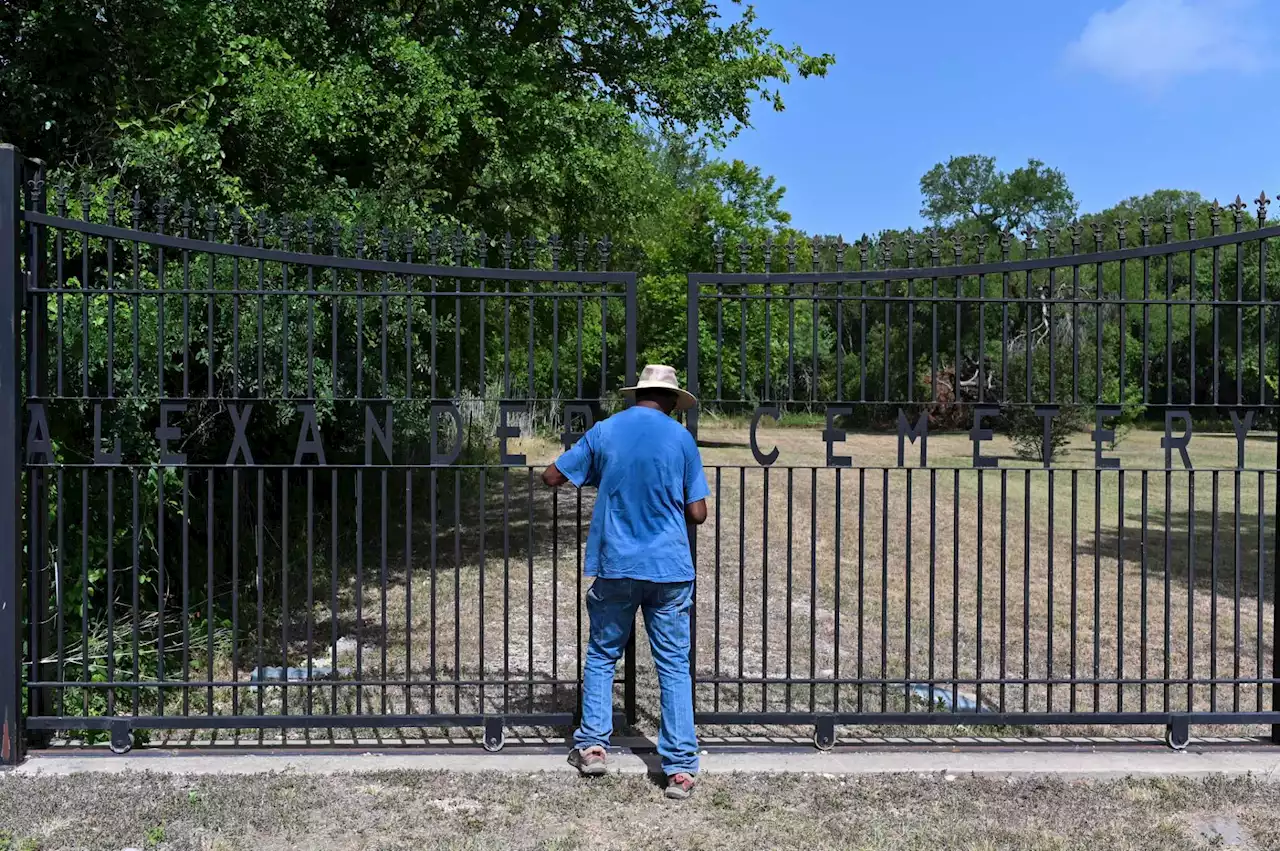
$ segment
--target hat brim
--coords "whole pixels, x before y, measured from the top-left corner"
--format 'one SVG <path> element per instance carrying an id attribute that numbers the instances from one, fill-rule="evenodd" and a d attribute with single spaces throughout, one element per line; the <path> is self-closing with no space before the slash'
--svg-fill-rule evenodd
<path id="1" fill-rule="evenodd" d="M 675 393 L 677 397 L 676 411 L 688 411 L 697 405 L 697 399 L 689 392 L 677 387 L 673 387 L 668 384 L 657 382 L 649 382 L 641 381 L 636 385 L 622 388 L 623 395 L 630 397 L 638 390 L 647 389 L 661 390 Z"/>

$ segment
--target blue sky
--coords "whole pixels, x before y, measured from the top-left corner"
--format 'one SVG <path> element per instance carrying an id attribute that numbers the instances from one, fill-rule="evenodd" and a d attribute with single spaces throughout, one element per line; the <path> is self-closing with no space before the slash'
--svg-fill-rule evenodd
<path id="1" fill-rule="evenodd" d="M 956 154 L 983 153 L 995 156 L 1000 167 L 1010 170 L 1033 156 L 1065 172 L 1083 211 L 1102 209 L 1124 198 L 1160 188 L 1191 189 L 1226 202 L 1238 193 L 1251 200 L 1264 188 L 1270 197 L 1280 194 L 1280 117 L 1276 95 L 1280 72 L 1280 3 L 1275 0 L 875 0 L 757 0 L 759 18 L 783 44 L 800 43 L 811 53 L 834 52 L 837 62 L 826 79 L 796 80 L 784 90 L 785 113 L 757 108 L 752 124 L 723 154 L 760 166 L 787 187 L 786 204 L 796 226 L 811 232 L 842 233 L 847 237 L 920 223 L 918 179 L 933 164 Z"/>

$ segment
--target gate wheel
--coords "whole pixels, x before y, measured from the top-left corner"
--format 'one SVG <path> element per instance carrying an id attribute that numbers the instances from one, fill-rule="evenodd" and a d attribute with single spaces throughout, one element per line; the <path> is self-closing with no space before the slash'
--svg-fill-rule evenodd
<path id="1" fill-rule="evenodd" d="M 815 726 L 815 730 L 813 739 L 815 747 L 820 751 L 825 752 L 831 751 L 834 747 L 836 743 L 835 723 L 834 719 L 824 718 L 818 720 Z"/>
<path id="2" fill-rule="evenodd" d="M 501 751 L 505 744 L 505 733 L 502 719 L 498 718 L 485 720 L 484 732 L 482 740 L 482 745 L 486 751 L 494 753 Z"/>
<path id="3" fill-rule="evenodd" d="M 110 749 L 114 754 L 123 755 L 131 751 L 133 744 L 133 735 L 128 723 L 113 723 L 110 729 Z"/>
<path id="4" fill-rule="evenodd" d="M 1168 747 L 1176 751 L 1184 751 L 1190 742 L 1189 723 L 1184 719 L 1177 719 L 1167 725 L 1165 740 Z"/>

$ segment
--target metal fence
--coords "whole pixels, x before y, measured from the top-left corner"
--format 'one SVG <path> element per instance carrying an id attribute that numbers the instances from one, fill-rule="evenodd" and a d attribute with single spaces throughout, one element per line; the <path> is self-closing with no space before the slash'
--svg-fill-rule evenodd
<path id="1" fill-rule="evenodd" d="M 6 347 L 2 388 L 13 411 L 12 485 L 25 529 L 3 511 L 20 570 L 6 559 L 5 578 L 4 626 L 24 670 L 4 672 L 9 760 L 23 730 L 91 738 L 109 733 L 113 749 L 124 750 L 144 731 L 214 730 L 217 737 L 253 741 L 264 729 L 375 732 L 380 728 L 484 727 L 486 746 L 501 747 L 504 727 L 568 725 L 576 715 L 583 637 L 581 557 L 592 496 L 548 494 L 519 440 L 535 431 L 557 431 L 567 441 L 621 403 L 619 389 L 635 377 L 636 275 L 608 270 L 609 241 L 523 241 L 457 232 L 415 235 L 282 220 L 120 196 L 104 188 L 46 187 L 42 168 L 3 151 L 5 227 L 4 302 L 19 333 Z M 635 706 L 630 675 L 620 678 L 620 705 Z"/>
<path id="2" fill-rule="evenodd" d="M 409 233 L 202 209 L 92 188 L 48 187 L 43 166 L 0 146 L 0 321 L 13 330 L 0 355 L 0 483 L 10 509 L 0 513 L 0 647 L 0 704 L 3 762 L 18 760 L 27 739 L 108 737 L 122 751 L 139 735 L 210 730 L 217 740 L 259 741 L 268 728 L 295 742 L 381 735 L 378 730 L 483 727 L 486 747 L 501 747 L 506 729 L 565 727 L 576 717 L 584 638 L 582 557 L 593 494 L 548 492 L 533 476 L 559 449 L 623 403 L 619 390 L 637 373 L 637 274 L 609 271 L 610 241 L 492 239 L 483 233 Z M 689 274 L 687 383 L 702 403 L 690 416 L 712 487 L 710 520 L 689 534 L 699 568 L 692 657 L 696 718 L 705 731 L 815 727 L 819 746 L 833 745 L 836 730 L 1167 726 L 1171 745 L 1186 744 L 1189 724 L 1280 725 L 1275 655 L 1280 447 L 1275 438 L 1280 345 L 1273 237 L 1262 197 L 1252 215 L 1243 204 L 1035 232 L 961 235 L 714 247 L 715 271 Z M 636 720 L 657 684 L 633 641 L 618 680 L 619 722 Z"/>
<path id="3" fill-rule="evenodd" d="M 702 724 L 817 724 L 819 744 L 830 745 L 836 725 L 901 726 L 1166 725 L 1171 745 L 1186 745 L 1188 724 L 1260 725 L 1277 723 L 1276 509 L 1280 460 L 1274 430 L 1280 336 L 1270 241 L 1280 229 L 1265 222 L 1266 198 L 1253 218 L 1242 204 L 1120 222 L 1083 226 L 972 237 L 909 234 L 901 242 L 812 244 L 810 271 L 797 271 L 797 245 L 739 246 L 738 271 L 724 270 L 725 245 L 716 245 L 717 272 L 689 275 L 689 384 L 702 402 L 690 424 L 703 448 L 716 509 L 694 540 L 699 564 L 695 709 Z M 810 429 L 764 428 L 787 417 Z"/>

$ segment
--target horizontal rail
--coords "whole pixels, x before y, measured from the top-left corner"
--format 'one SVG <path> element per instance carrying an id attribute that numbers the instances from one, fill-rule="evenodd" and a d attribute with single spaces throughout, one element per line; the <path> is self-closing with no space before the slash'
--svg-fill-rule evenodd
<path id="1" fill-rule="evenodd" d="M 1280 224 L 1254 230 L 1222 234 L 1182 241 L 1096 252 L 959 265 L 857 270 L 834 272 L 762 272 L 758 273 L 736 272 L 689 273 L 689 281 L 695 284 L 803 284 L 940 278 L 985 275 L 1042 269 L 1073 267 L 1172 255 L 1204 249 L 1259 241 L 1280 236 Z"/>
<path id="2" fill-rule="evenodd" d="M 214 242 L 88 222 L 25 210 L 20 216 L 29 223 L 78 232 L 107 239 L 140 243 L 177 250 L 222 255 L 262 261 L 386 274 L 408 274 L 425 277 L 552 282 L 615 283 L 624 284 L 635 277 L 636 272 L 541 270 L 451 266 L 442 266 L 336 255 L 286 251 L 255 246 Z"/>

